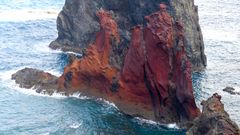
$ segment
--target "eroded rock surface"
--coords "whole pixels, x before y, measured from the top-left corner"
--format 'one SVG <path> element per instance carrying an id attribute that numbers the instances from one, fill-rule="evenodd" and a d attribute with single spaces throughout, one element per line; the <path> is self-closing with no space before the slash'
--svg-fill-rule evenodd
<path id="1" fill-rule="evenodd" d="M 203 101 L 202 104 L 203 108 L 202 113 L 193 123 L 194 123 L 192 127 L 188 130 L 187 135 L 240 135 L 240 131 L 239 128 L 236 123 L 231 120 L 228 114 L 224 109 L 224 106 L 221 101 L 221 96 L 217 94 L 214 94 L 214 95 L 207 100 L 208 101 Z"/>
<path id="2" fill-rule="evenodd" d="M 111 60 L 110 62 L 114 64 L 114 66 L 120 69 L 122 68 L 127 50 L 130 44 L 131 38 L 131 28 L 137 25 L 142 24 L 146 24 L 147 22 L 144 18 L 145 16 L 150 14 L 159 10 L 159 4 L 163 2 L 169 7 L 167 9 L 175 21 L 181 21 L 185 30 L 184 36 L 186 41 L 185 43 L 186 47 L 187 55 L 193 65 L 192 71 L 198 71 L 203 69 L 206 65 L 206 57 L 204 53 L 204 47 L 202 35 L 200 25 L 199 27 L 198 8 L 194 4 L 194 0 L 100 0 L 66 0 L 65 4 L 62 11 L 60 13 L 57 20 L 58 38 L 50 44 L 50 47 L 56 49 L 61 49 L 65 51 L 71 51 L 80 52 L 88 47 L 95 39 L 95 34 L 99 29 L 99 22 L 98 18 L 95 13 L 102 8 L 106 10 L 110 11 L 116 22 L 119 27 L 118 28 L 120 39 L 120 46 L 112 46 L 113 48 L 111 54 Z"/>

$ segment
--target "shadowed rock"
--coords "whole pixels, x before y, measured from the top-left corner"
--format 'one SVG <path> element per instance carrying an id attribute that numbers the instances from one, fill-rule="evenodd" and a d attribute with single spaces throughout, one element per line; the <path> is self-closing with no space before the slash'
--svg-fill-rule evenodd
<path id="1" fill-rule="evenodd" d="M 193 122 L 193 126 L 188 130 L 187 135 L 240 135 L 240 131 L 239 128 L 236 123 L 231 120 L 228 114 L 224 109 L 224 106 L 221 101 L 221 96 L 217 94 L 215 94 L 207 100 L 202 102 L 203 110 L 201 115 Z"/>

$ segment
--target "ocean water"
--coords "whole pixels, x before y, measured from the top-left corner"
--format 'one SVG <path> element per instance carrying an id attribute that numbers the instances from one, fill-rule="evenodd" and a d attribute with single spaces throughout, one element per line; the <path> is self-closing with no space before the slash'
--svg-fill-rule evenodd
<path id="1" fill-rule="evenodd" d="M 222 96 L 222 100 L 228 113 L 229 113 L 231 118 L 240 126 L 240 95 L 231 95 L 221 90 L 228 86 L 235 87 L 236 91 L 240 91 L 240 9 L 239 11 L 240 4 L 240 0 L 195 0 L 195 2 L 198 6 L 199 10 L 200 24 L 203 32 L 205 47 L 205 52 L 207 56 L 208 62 L 207 68 L 205 72 L 199 73 L 195 73 L 193 76 L 194 85 L 196 97 L 199 105 L 202 100 L 203 100 L 210 96 L 214 93 L 218 93 Z"/>
<path id="2" fill-rule="evenodd" d="M 60 75 L 64 67 L 67 63 L 68 54 L 60 51 L 55 51 L 48 48 L 48 44 L 55 39 L 57 35 L 56 24 L 56 18 L 64 3 L 64 0 L 0 0 L 0 135 L 103 135 L 107 134 L 112 135 L 182 135 L 185 131 L 177 128 L 174 124 L 169 125 L 165 125 L 137 118 L 132 118 L 123 114 L 112 104 L 100 99 L 92 99 L 85 97 L 77 98 L 77 95 L 68 98 L 60 95 L 48 96 L 38 94 L 33 91 L 19 88 L 11 79 L 11 74 L 25 67 L 30 67 L 44 70 L 56 75 Z M 205 72 L 193 74 L 195 93 L 198 104 L 213 93 L 218 92 L 222 95 L 225 106 L 232 118 L 240 125 L 239 111 L 240 107 L 240 97 L 230 95 L 220 90 L 226 86 L 232 86 L 240 90 L 240 63 L 240 52 L 239 54 L 240 33 L 238 8 L 240 4 L 237 0 L 224 0 L 220 3 L 216 0 L 195 0 L 199 6 L 200 18 L 203 31 L 206 48 L 206 53 L 208 57 L 208 67 Z"/>

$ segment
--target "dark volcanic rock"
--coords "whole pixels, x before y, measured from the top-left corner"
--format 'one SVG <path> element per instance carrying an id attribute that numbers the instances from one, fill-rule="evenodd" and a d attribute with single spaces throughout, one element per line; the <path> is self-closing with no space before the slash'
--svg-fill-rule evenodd
<path id="1" fill-rule="evenodd" d="M 19 84 L 20 87 L 25 88 L 29 88 L 27 89 L 33 88 L 39 93 L 43 93 L 51 95 L 52 93 L 58 89 L 57 84 L 57 77 L 50 74 L 51 73 L 44 72 L 40 70 L 30 68 L 26 68 L 21 70 L 12 75 L 12 79 L 15 80 L 16 83 Z"/>
<path id="2" fill-rule="evenodd" d="M 204 47 L 201 30 L 199 25 L 198 14 L 198 9 L 194 4 L 193 0 L 100 0 L 66 0 L 65 4 L 62 11 L 60 13 L 57 20 L 58 38 L 50 44 L 50 47 L 56 49 L 61 49 L 65 51 L 72 51 L 79 52 L 86 48 L 90 43 L 94 41 L 96 32 L 99 31 L 99 22 L 98 18 L 95 13 L 102 8 L 106 10 L 111 11 L 115 21 L 119 27 L 119 33 L 121 41 L 119 46 L 113 46 L 111 53 L 112 53 L 110 62 L 116 67 L 120 69 L 123 65 L 123 63 L 126 53 L 127 48 L 130 42 L 131 32 L 131 28 L 139 24 L 146 24 L 145 16 L 150 14 L 159 10 L 159 4 L 163 2 L 169 6 L 168 10 L 171 14 L 175 21 L 181 21 L 186 31 L 185 33 L 186 41 L 187 54 L 190 59 L 193 66 L 193 70 L 196 71 L 202 70 L 206 65 L 206 57 L 204 53 Z"/>
<path id="3" fill-rule="evenodd" d="M 234 88 L 230 87 L 227 87 L 222 90 L 232 95 L 240 95 L 240 92 L 236 92 Z"/>
<path id="4" fill-rule="evenodd" d="M 240 135 L 240 131 L 239 128 L 236 123 L 233 122 L 229 117 L 228 113 L 224 110 L 224 106 L 220 100 L 221 100 L 221 96 L 217 94 L 214 94 L 213 96 L 206 101 L 204 101 L 202 102 L 203 108 L 202 114 L 192 123 L 194 123 L 192 127 L 188 130 L 187 135 Z"/>

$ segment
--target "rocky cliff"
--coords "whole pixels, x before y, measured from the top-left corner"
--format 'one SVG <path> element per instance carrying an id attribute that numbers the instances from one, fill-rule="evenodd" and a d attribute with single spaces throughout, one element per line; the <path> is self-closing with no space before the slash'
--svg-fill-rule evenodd
<path id="1" fill-rule="evenodd" d="M 165 3 L 168 7 L 168 11 L 171 15 L 175 21 L 181 21 L 185 30 L 185 42 L 187 54 L 193 66 L 192 70 L 197 71 L 202 70 L 206 65 L 206 57 L 204 53 L 204 47 L 201 30 L 199 25 L 198 14 L 198 8 L 194 4 L 193 0 L 100 0 L 67 0 L 62 10 L 59 15 L 57 20 L 58 38 L 50 44 L 50 47 L 56 49 L 61 49 L 65 51 L 84 52 L 87 47 L 95 40 L 95 34 L 99 29 L 99 20 L 95 13 L 101 8 L 110 11 L 115 21 L 118 26 L 119 36 L 120 37 L 119 46 L 113 46 L 113 50 L 111 59 L 111 63 L 113 63 L 116 68 L 121 69 L 123 65 L 126 53 L 131 41 L 131 28 L 139 24 L 144 24 L 145 26 L 147 22 L 144 18 L 145 16 L 150 14 L 159 10 L 158 3 Z"/>

